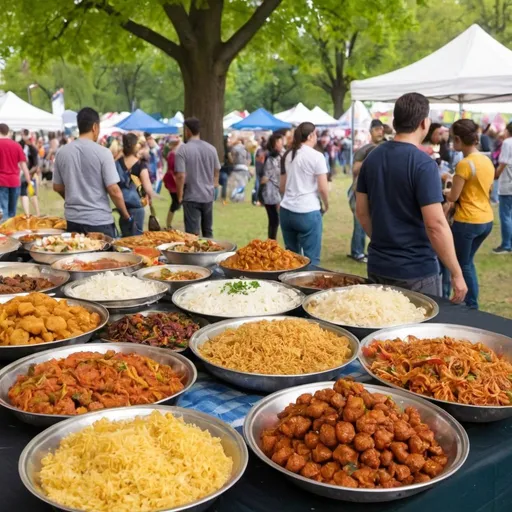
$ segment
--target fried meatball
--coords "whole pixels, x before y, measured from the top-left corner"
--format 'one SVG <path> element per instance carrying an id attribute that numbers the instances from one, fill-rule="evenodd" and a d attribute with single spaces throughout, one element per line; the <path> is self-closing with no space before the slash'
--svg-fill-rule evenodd
<path id="1" fill-rule="evenodd" d="M 375 431 L 377 427 L 377 423 L 375 419 L 369 416 L 369 414 L 365 414 L 356 421 L 356 428 L 358 432 L 363 432 L 372 435 Z"/>
<path id="2" fill-rule="evenodd" d="M 343 471 L 338 471 L 338 472 L 334 474 L 333 479 L 335 484 L 340 486 L 352 488 L 358 488 L 359 486 L 358 482 L 353 478 Z"/>
<path id="3" fill-rule="evenodd" d="M 336 435 L 335 427 L 328 424 L 323 424 L 320 428 L 319 435 L 321 443 L 328 447 L 333 447 L 337 446 L 338 442 Z"/>
<path id="4" fill-rule="evenodd" d="M 335 450 L 332 455 L 333 459 L 338 462 L 343 466 L 350 463 L 357 463 L 358 458 L 358 454 L 355 450 L 348 446 L 344 445 L 339 445 Z"/>
<path id="5" fill-rule="evenodd" d="M 377 403 L 371 393 L 365 390 L 361 394 L 361 398 L 362 398 L 367 409 L 372 409 L 375 404 Z"/>
<path id="6" fill-rule="evenodd" d="M 351 391 L 352 387 L 350 382 L 346 380 L 341 378 L 336 381 L 333 387 L 334 391 L 341 394 L 345 397 L 347 396 L 350 391 Z"/>
<path id="7" fill-rule="evenodd" d="M 402 442 L 392 442 L 390 445 L 390 449 L 396 458 L 400 463 L 405 463 L 406 460 L 409 454 L 407 444 L 406 444 Z"/>
<path id="8" fill-rule="evenodd" d="M 429 458 L 430 459 L 427 459 L 422 469 L 422 471 L 432 478 L 440 474 L 443 470 L 443 466 L 437 462 Z"/>
<path id="9" fill-rule="evenodd" d="M 292 444 L 291 439 L 283 436 L 281 437 L 280 437 L 275 446 L 274 451 L 278 451 L 283 448 L 291 448 Z"/>
<path id="10" fill-rule="evenodd" d="M 372 410 L 379 410 L 384 412 L 388 412 L 389 411 L 389 407 L 386 404 L 382 403 L 377 403 L 373 408 Z"/>
<path id="11" fill-rule="evenodd" d="M 305 405 L 309 405 L 311 401 L 312 397 L 312 394 L 310 393 L 304 393 L 297 398 L 296 403 L 298 404 Z"/>
<path id="12" fill-rule="evenodd" d="M 380 465 L 380 453 L 376 449 L 372 448 L 364 451 L 360 456 L 360 463 L 364 464 L 373 469 L 378 469 Z"/>
<path id="13" fill-rule="evenodd" d="M 433 455 L 439 456 L 444 455 L 444 452 L 441 446 L 434 440 L 428 449 L 429 453 L 430 453 Z"/>
<path id="14" fill-rule="evenodd" d="M 368 412 L 368 416 L 376 421 L 378 425 L 379 425 L 387 421 L 387 417 L 382 410 L 372 410 Z"/>
<path id="15" fill-rule="evenodd" d="M 413 428 L 420 424 L 421 424 L 421 418 L 419 413 L 418 410 L 412 407 L 407 407 L 405 410 L 409 417 L 409 423 Z"/>
<path id="16" fill-rule="evenodd" d="M 300 472 L 300 474 L 306 478 L 313 478 L 318 475 L 320 474 L 321 467 L 319 464 L 309 461 L 311 462 L 307 462 Z"/>
<path id="17" fill-rule="evenodd" d="M 307 447 L 305 443 L 301 442 L 296 446 L 295 450 L 297 454 L 304 456 L 309 456 L 311 452 L 311 450 Z"/>
<path id="18" fill-rule="evenodd" d="M 393 478 L 389 480 L 388 480 L 380 485 L 384 488 L 393 488 L 400 487 L 402 484 L 395 479 Z"/>
<path id="19" fill-rule="evenodd" d="M 314 462 L 321 463 L 328 461 L 332 458 L 333 452 L 327 447 L 321 443 L 318 443 L 316 447 L 312 450 L 311 454 Z"/>
<path id="20" fill-rule="evenodd" d="M 327 481 L 331 480 L 336 472 L 340 471 L 341 467 L 340 467 L 339 463 L 330 461 L 332 462 L 327 463 L 322 467 L 321 472 L 322 477 Z"/>
<path id="21" fill-rule="evenodd" d="M 354 438 L 353 442 L 356 450 L 362 452 L 369 449 L 374 448 L 375 444 L 373 438 L 368 434 L 363 432 L 359 432 Z"/>
<path id="22" fill-rule="evenodd" d="M 364 401 L 360 397 L 356 397 L 352 395 L 350 395 L 347 400 L 346 404 L 343 411 L 343 421 L 353 422 L 357 421 L 360 417 L 364 415 L 365 409 Z"/>
<path id="23" fill-rule="evenodd" d="M 380 455 L 381 465 L 384 466 L 388 466 L 392 463 L 393 459 L 393 453 L 389 450 L 383 450 Z"/>
<path id="24" fill-rule="evenodd" d="M 308 407 L 307 406 L 306 412 L 306 416 L 308 416 L 315 419 L 319 418 L 323 415 L 325 410 L 327 409 L 328 405 L 326 402 L 323 402 L 319 401 L 315 403 L 313 403 L 313 399 Z"/>
<path id="25" fill-rule="evenodd" d="M 373 436 L 375 443 L 375 447 L 379 450 L 383 450 L 389 447 L 391 443 L 394 439 L 394 434 L 383 428 L 378 428 L 375 432 Z"/>
<path id="26" fill-rule="evenodd" d="M 346 404 L 346 399 L 339 393 L 335 392 L 333 396 L 331 397 L 330 402 L 331 406 L 338 410 L 345 406 Z"/>
<path id="27" fill-rule="evenodd" d="M 318 420 L 321 420 L 326 424 L 330 425 L 334 427 L 338 421 L 339 420 L 338 413 L 334 412 L 335 413 L 325 414 Z"/>
<path id="28" fill-rule="evenodd" d="M 268 456 L 271 456 L 274 451 L 274 449 L 278 440 L 278 436 L 263 436 L 262 439 L 262 449 L 264 453 Z"/>
<path id="29" fill-rule="evenodd" d="M 394 423 L 394 436 L 395 440 L 400 441 L 407 441 L 415 432 L 405 420 L 399 420 Z"/>
<path id="30" fill-rule="evenodd" d="M 285 468 L 286 469 L 294 473 L 299 473 L 306 464 L 306 459 L 302 456 L 295 453 L 289 457 L 287 462 Z"/>
<path id="31" fill-rule="evenodd" d="M 414 483 L 424 483 L 430 481 L 431 479 L 429 476 L 423 473 L 418 473 L 414 475 Z"/>
<path id="32" fill-rule="evenodd" d="M 355 471 L 352 475 L 353 478 L 358 481 L 360 487 L 369 488 L 375 488 L 375 482 L 377 479 L 377 475 L 378 475 L 376 471 L 370 468 L 363 468 Z"/>
<path id="33" fill-rule="evenodd" d="M 356 434 L 355 429 L 352 423 L 341 421 L 336 424 L 335 430 L 337 439 L 341 443 L 346 444 L 350 444 L 353 440 Z"/>
<path id="34" fill-rule="evenodd" d="M 409 454 L 405 462 L 405 465 L 408 466 L 412 473 L 420 472 L 422 468 L 425 463 L 425 458 L 420 454 Z"/>
<path id="35" fill-rule="evenodd" d="M 285 466 L 288 460 L 294 452 L 292 448 L 290 447 L 284 447 L 272 454 L 272 461 L 282 466 Z"/>
<path id="36" fill-rule="evenodd" d="M 393 480 L 393 479 L 386 469 L 379 469 L 377 472 L 379 482 L 382 486 L 385 483 L 390 481 Z"/>
<path id="37" fill-rule="evenodd" d="M 428 448 L 430 446 L 417 435 L 413 435 L 408 441 L 409 448 L 411 453 L 416 453 L 423 454 Z"/>
<path id="38" fill-rule="evenodd" d="M 317 445 L 319 442 L 319 436 L 317 433 L 313 432 L 309 432 L 304 436 L 304 441 L 306 445 L 309 449 L 314 449 Z"/>
<path id="39" fill-rule="evenodd" d="M 328 388 L 320 390 L 319 390 L 315 392 L 314 397 L 315 399 L 327 402 L 330 402 L 330 400 L 335 393 L 336 392 L 332 389 Z"/>
<path id="40" fill-rule="evenodd" d="M 419 437 L 423 440 L 431 444 L 434 440 L 434 434 L 426 424 L 420 423 L 422 424 L 417 425 L 414 429 Z"/>
<path id="41" fill-rule="evenodd" d="M 432 456 L 431 459 L 442 466 L 442 467 L 446 466 L 446 465 L 448 461 L 448 457 L 445 455 L 441 455 L 437 456 Z"/>
<path id="42" fill-rule="evenodd" d="M 395 467 L 395 476 L 398 481 L 403 482 L 403 481 L 411 476 L 411 471 L 408 466 L 401 464 L 396 464 Z"/>

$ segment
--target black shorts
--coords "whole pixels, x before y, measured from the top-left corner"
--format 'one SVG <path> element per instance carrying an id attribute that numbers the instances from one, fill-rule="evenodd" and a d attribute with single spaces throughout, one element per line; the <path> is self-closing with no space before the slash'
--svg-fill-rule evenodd
<path id="1" fill-rule="evenodd" d="M 27 182 L 23 180 L 21 183 L 20 188 L 20 196 L 28 196 L 28 184 Z M 35 195 L 37 195 L 36 193 Z"/>
<path id="2" fill-rule="evenodd" d="M 181 206 L 178 200 L 178 198 L 177 193 L 173 192 L 170 192 L 172 202 L 171 203 L 170 208 L 170 212 L 173 213 L 179 210 Z"/>

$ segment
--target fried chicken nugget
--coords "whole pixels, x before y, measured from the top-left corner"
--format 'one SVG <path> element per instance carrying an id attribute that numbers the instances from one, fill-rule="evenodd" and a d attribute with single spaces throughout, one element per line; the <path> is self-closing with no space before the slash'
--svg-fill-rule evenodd
<path id="1" fill-rule="evenodd" d="M 15 329 L 9 337 L 9 343 L 7 344 L 13 345 L 17 345 L 28 344 L 30 336 L 28 332 L 22 329 Z"/>
<path id="2" fill-rule="evenodd" d="M 65 319 L 60 316 L 55 316 L 53 315 L 46 318 L 45 321 L 46 327 L 49 331 L 57 333 L 61 333 L 66 330 L 68 326 Z"/>
<path id="3" fill-rule="evenodd" d="M 46 328 L 43 319 L 31 315 L 26 316 L 18 323 L 17 327 L 37 336 L 46 330 Z"/>
<path id="4" fill-rule="evenodd" d="M 35 309 L 34 305 L 28 302 L 23 302 L 18 305 L 18 314 L 21 316 L 26 316 L 26 315 L 34 313 Z"/>

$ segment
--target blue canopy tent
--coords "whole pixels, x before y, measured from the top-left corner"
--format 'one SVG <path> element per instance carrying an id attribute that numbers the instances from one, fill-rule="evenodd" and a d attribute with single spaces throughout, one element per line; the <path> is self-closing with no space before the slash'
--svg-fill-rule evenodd
<path id="1" fill-rule="evenodd" d="M 232 125 L 230 129 L 239 130 L 265 130 L 263 131 L 271 130 L 273 131 L 285 128 L 291 128 L 291 124 L 286 122 L 281 121 L 263 108 L 259 108 L 244 119 Z"/>
<path id="2" fill-rule="evenodd" d="M 155 119 L 141 110 L 138 109 L 114 126 L 118 127 L 126 131 L 141 131 L 156 134 L 174 134 L 178 133 L 178 129 L 163 123 Z"/>

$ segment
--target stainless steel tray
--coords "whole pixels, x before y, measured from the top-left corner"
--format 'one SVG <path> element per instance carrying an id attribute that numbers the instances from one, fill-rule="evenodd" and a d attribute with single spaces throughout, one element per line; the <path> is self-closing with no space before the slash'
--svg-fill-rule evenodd
<path id="1" fill-rule="evenodd" d="M 84 428 L 103 418 L 113 421 L 129 420 L 138 416 L 142 417 L 150 415 L 155 409 L 164 413 L 170 413 L 177 417 L 182 417 L 185 422 L 195 425 L 203 430 L 208 430 L 212 436 L 220 438 L 222 446 L 226 455 L 232 458 L 233 466 L 230 478 L 220 489 L 213 493 L 189 504 L 169 509 L 148 512 L 202 512 L 209 508 L 215 500 L 233 486 L 242 476 L 247 466 L 248 460 L 248 451 L 242 436 L 231 427 L 220 420 L 201 412 L 181 408 L 158 405 L 138 406 L 98 411 L 81 416 L 72 418 L 51 427 L 36 436 L 25 448 L 21 454 L 18 467 L 21 480 L 27 489 L 35 496 L 58 510 L 64 510 L 70 512 L 83 512 L 78 509 L 67 508 L 52 501 L 43 493 L 38 480 L 38 473 L 41 467 L 41 460 L 47 453 L 55 451 L 63 438 Z"/>
<path id="2" fill-rule="evenodd" d="M 7 259 L 11 254 L 15 252 L 20 248 L 22 244 L 17 240 L 11 237 L 4 235 L 0 235 L 0 261 Z"/>
<path id="3" fill-rule="evenodd" d="M 34 242 L 35 241 L 28 242 L 24 242 L 20 240 L 23 236 L 30 235 L 37 235 L 41 237 L 55 235 L 59 235 L 65 232 L 65 230 L 49 228 L 45 229 L 25 230 L 16 232 L 9 236 L 20 241 L 24 250 L 28 251 Z"/>
<path id="4" fill-rule="evenodd" d="M 292 272 L 279 275 L 279 280 L 284 283 L 293 286 L 297 288 L 307 295 L 324 290 L 307 286 L 308 282 L 318 277 L 334 277 L 349 278 L 355 281 L 349 286 L 356 284 L 370 284 L 369 280 L 363 277 L 351 274 L 327 271 L 304 271 L 300 272 Z"/>
<path id="5" fill-rule="evenodd" d="M 138 270 L 135 274 L 135 276 L 143 280 L 154 281 L 166 284 L 168 287 L 168 294 L 171 295 L 179 289 L 190 284 L 206 281 L 211 277 L 212 272 L 209 268 L 193 265 L 163 265 L 159 266 L 148 267 Z M 174 272 L 183 271 L 191 271 L 202 275 L 202 277 L 193 280 L 173 281 L 168 281 L 147 277 L 147 275 L 156 272 L 163 269 L 167 269 Z"/>
<path id="6" fill-rule="evenodd" d="M 278 280 L 280 276 L 290 273 L 301 272 L 299 271 L 304 270 L 310 265 L 310 258 L 303 257 L 308 261 L 300 267 L 288 270 L 266 271 L 260 271 L 242 270 L 229 268 L 223 265 L 223 260 L 219 261 L 218 264 L 220 268 L 227 277 L 232 278 L 266 279 L 269 280 Z"/>
<path id="7" fill-rule="evenodd" d="M 45 265 L 41 265 L 30 263 L 13 263 L 9 265 L 0 267 L 0 276 L 5 277 L 10 277 L 18 274 L 23 275 L 25 274 L 30 277 L 47 279 L 53 283 L 53 286 L 44 290 L 37 290 L 42 293 L 51 293 L 68 282 L 70 278 L 69 272 L 59 270 L 55 270 Z M 11 297 L 25 295 L 29 292 L 21 292 L 14 294 L 7 294 Z"/>
<path id="8" fill-rule="evenodd" d="M 492 422 L 512 417 L 512 406 L 480 406 L 461 404 L 433 398 L 401 388 L 375 375 L 370 369 L 371 359 L 364 355 L 363 349 L 371 344 L 373 340 L 406 339 L 409 335 L 418 338 L 436 338 L 446 336 L 469 341 L 473 343 L 481 342 L 498 354 L 502 354 L 512 363 L 512 339 L 503 335 L 476 328 L 459 325 L 436 323 L 428 323 L 399 327 L 394 327 L 380 330 L 368 336 L 361 341 L 361 349 L 359 358 L 366 371 L 373 377 L 386 385 L 406 392 L 433 402 L 439 405 L 459 420 L 465 422 Z"/>
<path id="9" fill-rule="evenodd" d="M 210 239 L 214 242 L 223 247 L 223 251 L 210 252 L 188 253 L 184 253 L 172 250 L 172 247 L 183 243 L 179 242 L 175 242 L 161 245 L 157 247 L 164 255 L 170 264 L 189 265 L 193 265 L 207 267 L 215 265 L 217 257 L 227 252 L 236 251 L 237 246 L 231 242 L 223 240 L 218 240 Z M 202 238 L 200 239 L 204 240 L 207 238 Z"/>
<path id="10" fill-rule="evenodd" d="M 197 372 L 193 363 L 186 358 L 169 350 L 130 343 L 90 343 L 50 350 L 26 357 L 7 366 L 0 371 L 0 405 L 10 410 L 23 422 L 39 426 L 48 426 L 74 416 L 66 415 L 55 415 L 26 412 L 15 407 L 9 402 L 8 391 L 16 381 L 17 375 L 26 374 L 32 365 L 39 364 L 52 359 L 62 359 L 74 353 L 85 351 L 92 352 L 105 353 L 110 350 L 121 353 L 136 353 L 152 359 L 161 364 L 165 364 L 172 367 L 178 375 L 184 375 L 183 381 L 184 389 L 171 396 L 156 402 L 170 405 L 174 403 L 179 396 L 191 388 L 197 378 Z"/>
<path id="11" fill-rule="evenodd" d="M 310 492 L 333 499 L 364 503 L 390 501 L 408 497 L 433 487 L 451 476 L 462 467 L 469 453 L 469 438 L 463 427 L 444 410 L 427 401 L 414 396 L 402 390 L 397 390 L 380 386 L 365 385 L 366 390 L 372 393 L 382 393 L 391 397 L 396 403 L 404 408 L 410 406 L 417 408 L 423 421 L 434 431 L 436 439 L 443 448 L 448 457 L 448 463 L 443 473 L 428 482 L 389 489 L 380 489 L 349 488 L 324 483 L 320 483 L 289 471 L 274 462 L 262 452 L 260 439 L 263 431 L 273 427 L 278 421 L 277 415 L 304 393 L 314 393 L 319 390 L 333 387 L 333 381 L 295 387 L 272 394 L 254 405 L 245 418 L 244 427 L 244 436 L 250 448 L 262 461 L 286 476 L 295 484 Z"/>
<path id="12" fill-rule="evenodd" d="M 195 333 L 189 342 L 189 346 L 192 351 L 204 364 L 210 373 L 221 379 L 237 386 L 262 392 L 269 393 L 297 385 L 327 380 L 335 378 L 342 373 L 343 368 L 353 362 L 357 357 L 359 349 L 359 343 L 356 337 L 344 329 L 332 325 L 325 322 L 308 319 L 301 319 L 315 324 L 319 324 L 323 329 L 348 338 L 352 354 L 347 361 L 333 368 L 313 373 L 294 375 L 279 375 L 248 373 L 227 368 L 212 363 L 200 353 L 199 348 L 208 340 L 219 335 L 227 329 L 239 327 L 244 324 L 264 320 L 275 321 L 289 319 L 298 320 L 294 317 L 284 316 L 262 316 L 257 317 L 228 320 L 216 323 L 203 328 Z"/>

